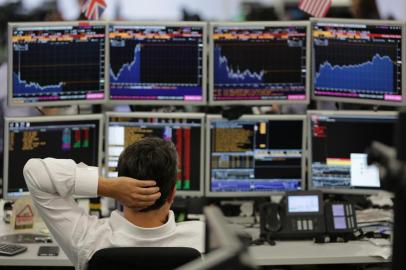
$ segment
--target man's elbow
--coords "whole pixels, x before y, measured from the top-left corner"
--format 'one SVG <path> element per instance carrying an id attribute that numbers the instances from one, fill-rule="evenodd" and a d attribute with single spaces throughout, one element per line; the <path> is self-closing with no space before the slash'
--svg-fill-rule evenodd
<path id="1" fill-rule="evenodd" d="M 41 159 L 35 158 L 31 158 L 33 159 L 28 160 L 25 165 L 23 169 L 23 174 L 28 187 L 30 188 L 33 185 L 36 178 L 37 173 L 43 166 Z"/>

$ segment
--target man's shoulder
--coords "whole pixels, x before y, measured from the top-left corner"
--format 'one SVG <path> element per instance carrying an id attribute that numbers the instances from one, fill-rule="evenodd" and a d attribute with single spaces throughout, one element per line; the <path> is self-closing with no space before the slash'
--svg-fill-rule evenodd
<path id="1" fill-rule="evenodd" d="M 205 223 L 202 221 L 183 221 L 185 222 L 181 222 L 177 223 L 177 230 L 192 231 L 196 231 L 194 232 L 200 231 L 198 232 L 202 231 L 203 232 L 205 228 Z"/>

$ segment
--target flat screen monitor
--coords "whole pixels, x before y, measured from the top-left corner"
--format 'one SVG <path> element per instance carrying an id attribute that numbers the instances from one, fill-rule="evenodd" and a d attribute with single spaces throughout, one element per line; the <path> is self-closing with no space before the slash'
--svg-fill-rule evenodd
<path id="1" fill-rule="evenodd" d="M 312 111 L 308 112 L 309 132 L 308 140 L 309 150 L 308 168 L 309 172 L 309 189 L 319 189 L 327 192 L 336 193 L 350 193 L 367 194 L 377 192 L 381 186 L 378 169 L 375 165 L 367 166 L 367 158 L 366 149 L 371 145 L 372 141 L 378 141 L 390 146 L 394 146 L 394 130 L 397 120 L 397 114 L 394 112 L 362 112 L 348 111 L 344 112 L 324 111 Z"/>
<path id="2" fill-rule="evenodd" d="M 272 194 L 304 189 L 305 172 L 304 168 L 305 156 L 304 152 L 305 146 L 305 116 L 244 116 L 237 120 L 227 120 L 215 115 L 209 115 L 207 120 L 206 137 L 206 195 L 212 197 L 235 197 L 268 196 Z"/>
<path id="3" fill-rule="evenodd" d="M 8 101 L 11 106 L 35 106 L 62 105 L 103 103 L 106 98 L 105 60 L 106 56 L 106 24 L 97 22 L 65 22 L 53 23 L 48 22 L 44 23 L 9 23 L 9 56 Z"/>
<path id="4" fill-rule="evenodd" d="M 265 105 L 269 104 L 302 103 L 309 103 L 308 87 L 309 83 L 308 77 L 309 63 L 309 41 L 308 36 L 309 22 L 273 22 L 269 23 L 257 22 L 245 22 L 243 23 L 212 23 L 210 29 L 210 103 L 215 105 L 238 104 Z"/>
<path id="5" fill-rule="evenodd" d="M 27 161 L 32 158 L 45 158 L 49 157 L 63 159 L 72 159 L 77 163 L 82 162 L 90 166 L 101 166 L 102 132 L 102 115 L 79 115 L 75 116 L 55 116 L 35 117 L 5 118 L 4 170 L 4 183 L 3 194 L 6 199 L 16 199 L 21 196 L 28 194 L 28 191 L 23 174 L 23 169 Z"/>
<path id="6" fill-rule="evenodd" d="M 201 105 L 206 104 L 206 22 L 182 22 L 162 23 L 152 22 L 138 23 L 114 22 L 109 25 L 109 51 L 110 56 L 109 77 L 109 100 L 116 103 L 152 105 L 172 104 L 183 105 L 190 104 Z"/>
<path id="7" fill-rule="evenodd" d="M 125 147 L 142 139 L 149 136 L 155 136 L 174 143 L 178 154 L 178 172 L 176 184 L 176 194 L 183 196 L 203 196 L 203 174 L 204 170 L 203 166 L 204 156 L 203 157 L 204 135 L 203 131 L 204 123 L 204 114 L 168 113 L 107 113 L 106 118 L 106 152 L 106 171 L 108 177 L 114 177 L 118 176 L 117 167 L 119 156 Z"/>
<path id="8" fill-rule="evenodd" d="M 404 88 L 405 75 L 404 66 L 404 47 L 403 40 L 405 36 L 405 26 L 403 22 L 389 21 L 349 20 L 326 19 L 317 19 L 311 21 L 312 33 L 312 97 L 317 100 L 366 104 L 400 106 L 406 104 Z"/>

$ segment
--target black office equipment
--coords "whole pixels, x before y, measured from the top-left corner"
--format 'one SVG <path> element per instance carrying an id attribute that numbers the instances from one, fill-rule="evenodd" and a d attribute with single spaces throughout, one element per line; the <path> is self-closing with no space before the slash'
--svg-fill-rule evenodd
<path id="1" fill-rule="evenodd" d="M 27 247 L 19 245 L 1 243 L 0 246 L 0 256 L 13 256 L 21 253 L 26 251 L 27 249 Z"/>
<path id="2" fill-rule="evenodd" d="M 211 23 L 210 34 L 210 88 L 209 103 L 215 105 L 264 105 L 285 103 L 296 104 L 305 104 L 309 102 L 308 88 L 309 84 L 309 56 L 308 36 L 309 22 L 244 22 L 242 23 Z"/>
<path id="3" fill-rule="evenodd" d="M 324 236 L 341 237 L 348 240 L 357 229 L 357 225 L 354 208 L 352 204 L 347 202 L 330 202 L 324 203 L 321 191 L 301 191 L 297 192 L 287 192 L 281 203 L 267 203 L 260 206 L 260 222 L 261 238 L 273 244 L 273 240 L 284 239 L 316 239 Z"/>
<path id="4" fill-rule="evenodd" d="M 303 189 L 305 177 L 304 165 L 305 157 L 304 153 L 305 145 L 305 117 L 298 115 L 275 115 L 271 116 L 261 115 L 245 115 L 236 120 L 229 120 L 216 115 L 207 115 L 206 142 L 206 197 L 267 197 L 272 193 L 281 193 L 286 191 L 299 190 Z"/>
<path id="5" fill-rule="evenodd" d="M 105 71 L 106 59 L 106 24 L 99 22 L 51 22 L 30 23 L 15 23 L 9 24 L 9 58 L 8 87 L 9 91 L 8 101 L 10 105 L 17 106 L 60 105 L 104 103 L 106 96 L 105 92 L 107 88 Z"/>
<path id="6" fill-rule="evenodd" d="M 377 105 L 401 106 L 405 104 L 404 80 L 403 55 L 404 51 L 403 44 L 404 26 L 403 22 L 398 21 L 327 19 L 311 19 L 312 43 L 311 47 L 312 57 L 312 77 L 311 90 L 313 99 L 319 100 Z"/>
<path id="7" fill-rule="evenodd" d="M 368 166 L 365 150 L 374 139 L 390 146 L 394 146 L 394 134 L 397 117 L 396 112 L 348 111 L 309 111 L 308 148 L 309 156 L 308 160 L 309 176 L 309 190 L 316 189 L 328 193 L 365 194 L 377 193 L 381 188 L 381 184 L 379 172 L 376 166 Z"/>
<path id="8" fill-rule="evenodd" d="M 59 247 L 57 246 L 40 246 L 38 250 L 37 256 L 58 256 L 59 254 Z"/>
<path id="9" fill-rule="evenodd" d="M 76 115 L 74 116 L 54 116 L 32 117 L 17 117 L 5 119 L 4 158 L 4 169 L 3 190 L 4 198 L 13 200 L 25 195 L 29 195 L 23 174 L 23 169 L 27 161 L 32 158 L 45 158 L 49 157 L 67 159 L 72 159 L 77 163 L 82 162 L 90 166 L 101 166 L 102 132 L 102 115 Z"/>
<path id="10" fill-rule="evenodd" d="M 107 248 L 97 251 L 90 260 L 88 266 L 88 270 L 108 270 L 112 269 L 121 270 L 128 270 L 132 269 L 143 270 L 148 270 L 152 269 L 157 270 L 171 270 L 195 259 L 200 258 L 201 254 L 196 249 L 184 247 L 122 247 L 120 248 Z"/>
<path id="11" fill-rule="evenodd" d="M 150 22 L 146 23 L 132 22 L 114 22 L 109 25 L 109 98 L 112 103 L 149 105 L 202 105 L 206 103 L 206 22 Z"/>
<path id="12" fill-rule="evenodd" d="M 109 177 L 118 177 L 117 164 L 119 156 L 125 147 L 146 137 L 155 136 L 174 143 L 178 156 L 178 164 L 176 184 L 177 195 L 182 196 L 202 196 L 203 194 L 204 140 L 204 114 L 194 113 L 158 113 L 154 112 L 134 113 L 115 113 L 106 113 L 106 148 L 105 155 L 106 175 Z"/>

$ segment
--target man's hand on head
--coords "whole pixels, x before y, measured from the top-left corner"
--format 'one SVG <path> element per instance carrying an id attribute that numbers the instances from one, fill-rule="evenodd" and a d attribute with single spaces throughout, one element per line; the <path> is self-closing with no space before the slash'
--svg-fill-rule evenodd
<path id="1" fill-rule="evenodd" d="M 110 179 L 100 177 L 99 180 L 98 191 L 98 195 L 103 196 L 110 197 L 115 199 L 121 202 L 125 206 L 137 210 L 141 210 L 149 206 L 154 204 L 155 202 L 161 195 L 155 181 L 151 180 L 139 180 L 127 177 L 121 177 Z"/>

